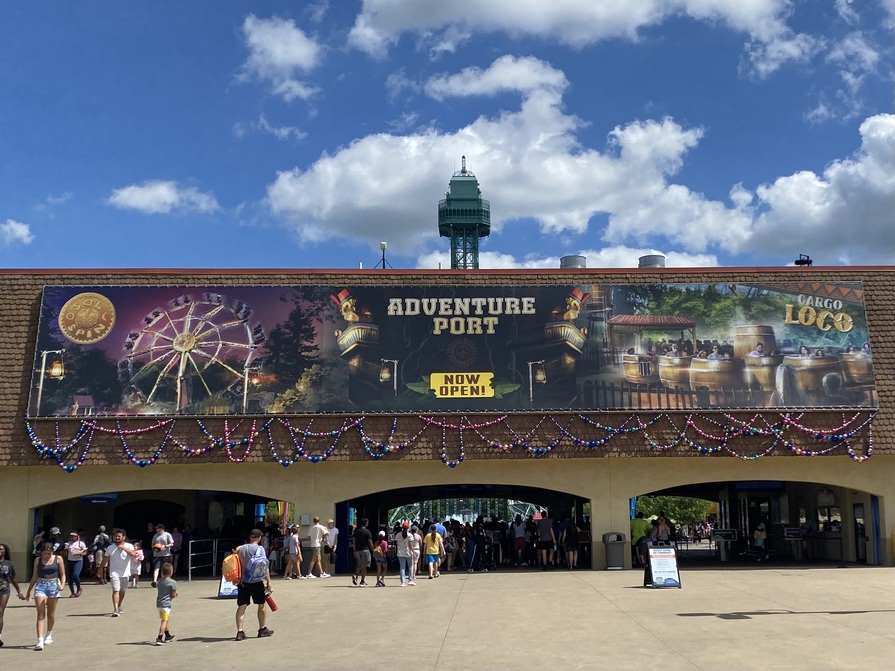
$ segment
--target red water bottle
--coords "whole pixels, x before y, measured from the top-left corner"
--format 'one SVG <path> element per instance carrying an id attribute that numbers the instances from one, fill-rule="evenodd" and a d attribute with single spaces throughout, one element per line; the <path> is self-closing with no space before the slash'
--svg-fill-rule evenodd
<path id="1" fill-rule="evenodd" d="M 271 594 L 271 590 L 265 590 L 265 599 L 267 604 L 272 612 L 276 612 L 278 610 L 278 606 L 273 598 Z"/>

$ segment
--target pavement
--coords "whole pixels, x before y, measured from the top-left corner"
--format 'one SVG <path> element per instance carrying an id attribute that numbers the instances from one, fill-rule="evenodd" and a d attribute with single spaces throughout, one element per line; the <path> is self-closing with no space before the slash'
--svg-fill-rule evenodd
<path id="1" fill-rule="evenodd" d="M 122 618 L 111 618 L 109 587 L 85 584 L 82 598 L 60 598 L 53 644 L 36 653 L 34 608 L 12 597 L 6 612 L 0 666 L 19 669 L 121 669 L 133 664 L 146 668 L 213 670 L 263 668 L 339 671 L 411 668 L 415 671 L 582 669 L 641 670 L 847 670 L 878 671 L 895 668 L 895 567 L 758 567 L 752 564 L 718 568 L 681 569 L 681 589 L 642 588 L 642 571 L 494 571 L 487 573 L 446 572 L 435 580 L 421 579 L 416 587 L 400 588 L 395 573 L 388 575 L 386 588 L 352 587 L 350 575 L 307 581 L 274 579 L 274 595 L 280 610 L 267 616 L 275 636 L 258 640 L 254 605 L 247 612 L 245 641 L 235 642 L 235 599 L 217 599 L 217 581 L 179 581 L 170 626 L 177 640 L 163 647 L 154 646 L 158 625 L 154 590 L 146 583 L 127 594 Z"/>

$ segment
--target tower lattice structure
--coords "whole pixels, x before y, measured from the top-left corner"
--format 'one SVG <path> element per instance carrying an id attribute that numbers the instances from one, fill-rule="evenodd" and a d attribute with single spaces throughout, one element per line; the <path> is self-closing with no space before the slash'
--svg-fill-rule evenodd
<path id="1" fill-rule="evenodd" d="M 479 239 L 490 235 L 490 202 L 481 197 L 481 190 L 475 174 L 466 168 L 466 157 L 462 156 L 461 169 L 453 174 L 449 184 L 449 190 L 438 204 L 438 223 L 440 236 L 451 238 L 451 269 L 479 269 Z"/>

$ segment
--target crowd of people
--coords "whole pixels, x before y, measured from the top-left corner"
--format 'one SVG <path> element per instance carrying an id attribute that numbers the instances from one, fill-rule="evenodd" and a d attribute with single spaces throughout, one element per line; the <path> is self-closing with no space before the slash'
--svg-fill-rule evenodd
<path id="1" fill-rule="evenodd" d="M 473 522 L 464 523 L 454 519 L 398 522 L 391 530 L 380 529 L 375 536 L 366 519 L 360 519 L 353 533 L 354 560 L 353 583 L 360 587 L 366 586 L 367 572 L 372 565 L 376 568 L 376 587 L 384 587 L 389 564 L 398 564 L 399 586 L 415 586 L 417 576 L 424 575 L 429 579 L 440 578 L 442 570 L 451 571 L 459 570 L 488 572 L 501 566 L 530 567 L 548 570 L 564 566 L 571 570 L 579 567 L 582 531 L 587 534 L 569 515 L 555 520 L 543 509 L 536 520 L 533 514 L 524 519 L 519 515 L 509 522 L 494 516 L 488 522 L 481 515 Z"/>

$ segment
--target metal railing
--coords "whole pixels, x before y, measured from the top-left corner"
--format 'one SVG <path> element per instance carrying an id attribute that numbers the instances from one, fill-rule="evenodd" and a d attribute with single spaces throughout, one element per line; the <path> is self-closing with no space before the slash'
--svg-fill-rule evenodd
<path id="1" fill-rule="evenodd" d="M 187 558 L 187 580 L 192 581 L 194 570 L 211 568 L 211 576 L 216 578 L 220 566 L 225 556 L 230 553 L 232 549 L 241 543 L 236 539 L 205 539 L 201 540 L 191 540 L 188 545 Z"/>

